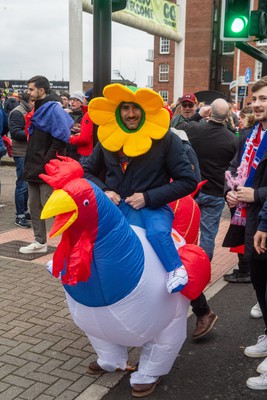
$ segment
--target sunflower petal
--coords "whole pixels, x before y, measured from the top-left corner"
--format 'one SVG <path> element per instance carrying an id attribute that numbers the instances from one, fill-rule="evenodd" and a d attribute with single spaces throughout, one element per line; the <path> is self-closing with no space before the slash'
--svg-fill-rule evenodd
<path id="1" fill-rule="evenodd" d="M 105 149 L 106 149 L 113 152 L 118 151 L 122 148 L 126 139 L 126 133 L 118 126 L 116 122 L 113 123 L 104 125 L 103 125 L 98 128 L 98 136 L 99 140 Z"/>
<path id="2" fill-rule="evenodd" d="M 104 88 L 103 93 L 107 100 L 109 101 L 117 107 L 121 102 L 135 102 L 135 94 L 128 88 L 120 84 L 112 84 L 108 85 Z"/>
<path id="3" fill-rule="evenodd" d="M 141 129 L 140 131 L 136 132 L 133 134 L 129 134 L 127 135 L 125 143 L 123 147 L 123 151 L 127 156 L 131 157 L 135 157 L 144 154 L 148 152 L 152 145 L 152 141 L 150 137 L 143 134 L 143 130 Z"/>
<path id="4" fill-rule="evenodd" d="M 167 110 L 163 108 L 164 109 L 162 109 L 155 113 L 151 113 L 147 112 L 146 115 L 146 120 L 142 128 L 143 133 L 149 136 L 153 139 L 161 139 L 167 132 L 169 128 L 170 124 L 170 118 L 169 114 Z"/>
<path id="5" fill-rule="evenodd" d="M 152 90 L 147 88 L 140 88 L 135 94 L 135 102 L 141 106 L 144 110 L 145 112 L 156 111 L 157 111 L 163 107 L 164 103 L 162 98 L 159 94 Z"/>
<path id="6" fill-rule="evenodd" d="M 106 99 L 101 97 L 98 97 L 91 100 L 88 106 L 88 112 L 91 119 L 96 125 L 100 125 L 109 123 L 115 119 L 115 115 L 116 107 L 107 100 Z"/>

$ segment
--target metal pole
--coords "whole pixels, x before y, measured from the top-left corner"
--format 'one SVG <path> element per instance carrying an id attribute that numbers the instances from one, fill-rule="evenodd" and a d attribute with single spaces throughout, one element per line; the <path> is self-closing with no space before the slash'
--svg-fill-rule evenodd
<path id="1" fill-rule="evenodd" d="M 93 17 L 93 97 L 98 97 L 102 95 L 103 89 L 107 84 L 111 83 L 111 24 L 112 4 L 112 0 L 94 0 Z M 94 144 L 97 144 L 97 127 L 94 125 Z"/>
<path id="2" fill-rule="evenodd" d="M 93 65 L 93 93 L 94 97 L 101 96 L 104 87 L 111 82 L 111 24 L 112 4 L 112 0 L 94 0 L 93 27 L 93 46 L 94 44 L 93 53 L 94 57 L 93 58 L 94 62 Z"/>
<path id="3" fill-rule="evenodd" d="M 237 52 L 237 56 L 236 73 L 236 79 L 237 83 L 235 97 L 235 103 L 238 104 L 238 96 L 239 84 L 239 80 L 240 64 L 240 51 L 238 48 Z"/>

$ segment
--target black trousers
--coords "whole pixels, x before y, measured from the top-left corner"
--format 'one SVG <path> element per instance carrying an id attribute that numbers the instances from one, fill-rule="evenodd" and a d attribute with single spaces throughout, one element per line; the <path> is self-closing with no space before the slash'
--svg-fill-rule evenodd
<path id="1" fill-rule="evenodd" d="M 207 303 L 205 295 L 202 292 L 201 295 L 196 299 L 191 301 L 190 305 L 192 306 L 192 310 L 194 314 L 198 317 L 200 317 L 206 314 L 210 311 L 210 309 Z"/>
<path id="2" fill-rule="evenodd" d="M 259 304 L 262 311 L 264 321 L 265 325 L 265 332 L 267 335 L 267 258 L 261 259 L 252 258 L 249 260 L 251 279 L 251 281 L 255 290 L 257 299 Z"/>
<path id="3" fill-rule="evenodd" d="M 243 255 L 245 254 L 239 254 L 238 252 L 238 264 L 239 272 L 241 273 L 248 274 L 250 271 L 249 263 L 247 258 Z"/>

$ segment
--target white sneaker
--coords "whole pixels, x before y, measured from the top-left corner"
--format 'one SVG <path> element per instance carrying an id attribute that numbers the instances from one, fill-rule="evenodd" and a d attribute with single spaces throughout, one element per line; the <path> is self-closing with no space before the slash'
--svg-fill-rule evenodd
<path id="1" fill-rule="evenodd" d="M 174 270 L 167 273 L 166 282 L 167 291 L 170 293 L 178 292 L 178 291 L 182 290 L 184 286 L 188 283 L 188 275 L 186 270 L 184 266 L 182 265 L 181 267 L 177 268 Z"/>
<path id="2" fill-rule="evenodd" d="M 249 357 L 255 358 L 262 357 L 267 357 L 267 335 L 262 335 L 258 337 L 257 345 L 246 347 L 244 351 L 244 354 Z"/>
<path id="3" fill-rule="evenodd" d="M 260 366 L 258 366 L 256 371 L 261 374 L 267 372 L 267 358 L 260 364 L 258 365 Z"/>
<path id="4" fill-rule="evenodd" d="M 25 254 L 45 253 L 47 252 L 47 243 L 42 244 L 36 241 L 32 241 L 34 242 L 30 244 L 30 245 L 22 247 L 19 250 L 20 253 Z"/>
<path id="5" fill-rule="evenodd" d="M 262 316 L 262 312 L 260 308 L 259 303 L 256 304 L 256 305 L 252 307 L 250 313 L 251 317 L 256 318 L 261 318 Z"/>
<path id="6" fill-rule="evenodd" d="M 264 373 L 260 375 L 261 376 L 249 378 L 246 382 L 247 387 L 251 388 L 249 389 L 262 390 L 267 390 L 267 372 Z"/>

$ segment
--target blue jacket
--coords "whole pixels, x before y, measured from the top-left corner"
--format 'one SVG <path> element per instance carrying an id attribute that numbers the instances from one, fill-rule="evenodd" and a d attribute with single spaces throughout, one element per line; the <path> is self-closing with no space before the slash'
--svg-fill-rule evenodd
<path id="1" fill-rule="evenodd" d="M 57 154 L 61 155 L 65 155 L 66 145 L 69 139 L 71 126 L 73 125 L 73 121 L 69 114 L 53 99 L 58 98 L 53 94 L 52 94 L 43 99 L 35 101 L 35 107 L 34 112 L 29 129 L 30 134 L 26 152 L 24 171 L 24 179 L 30 182 L 43 183 L 43 181 L 38 175 L 45 172 L 45 164 L 49 162 L 52 159 L 56 158 Z"/>

